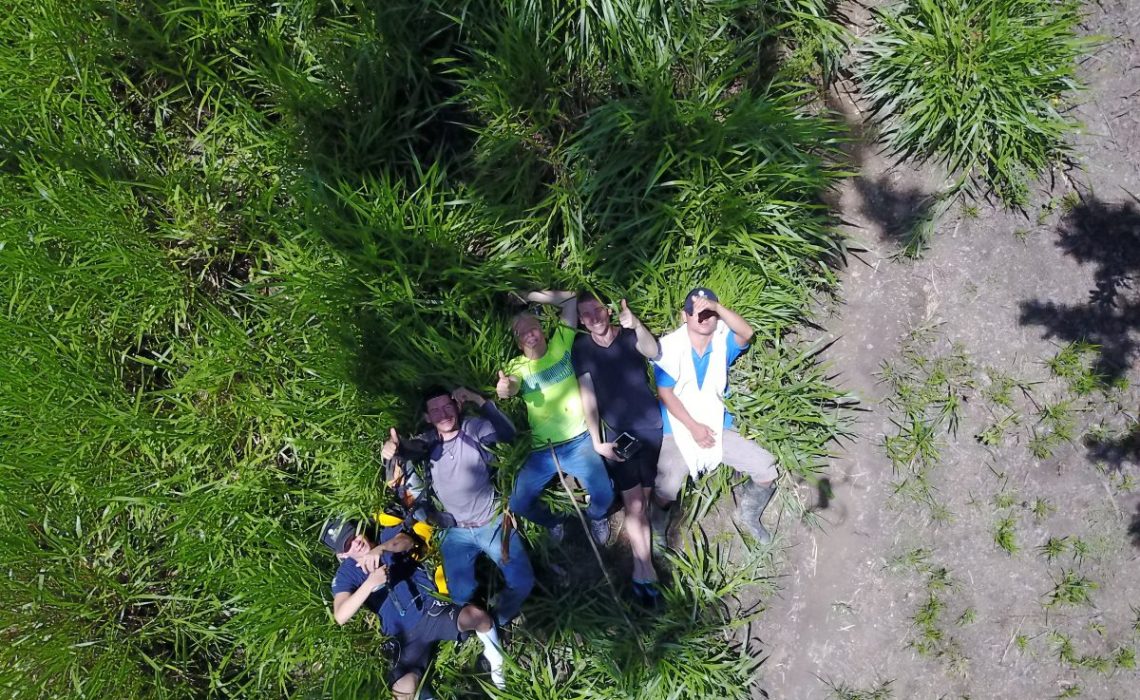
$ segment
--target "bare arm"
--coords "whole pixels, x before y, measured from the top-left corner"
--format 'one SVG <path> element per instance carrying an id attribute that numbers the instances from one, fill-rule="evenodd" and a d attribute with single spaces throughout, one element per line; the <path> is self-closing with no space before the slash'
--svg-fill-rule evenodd
<path id="1" fill-rule="evenodd" d="M 333 610 L 334 618 L 338 624 L 342 626 L 348 622 L 364 604 L 375 588 L 382 585 L 386 582 L 386 572 L 383 567 L 372 572 L 361 586 L 351 593 L 341 592 L 335 595 L 333 601 Z"/>
<path id="2" fill-rule="evenodd" d="M 622 461 L 613 451 L 613 443 L 604 443 L 600 422 L 596 396 L 591 375 L 587 372 L 578 377 L 581 400 L 583 407 L 585 421 L 592 440 L 595 451 L 602 456 L 613 461 Z"/>
<path id="3" fill-rule="evenodd" d="M 734 311 L 717 302 L 715 308 L 721 319 L 725 322 L 735 335 L 737 344 L 741 346 L 748 345 L 754 335 L 754 330 L 745 319 Z"/>
<path id="4" fill-rule="evenodd" d="M 375 546 L 359 559 L 359 566 L 366 572 L 370 573 L 377 569 L 382 567 L 382 555 L 386 552 L 397 553 L 409 551 L 415 547 L 417 543 L 415 539 L 406 533 L 402 532 Z"/>
<path id="5" fill-rule="evenodd" d="M 637 340 L 636 344 L 636 348 L 647 360 L 654 360 L 659 358 L 660 354 L 660 347 L 657 339 L 643 324 L 639 323 L 635 330 Z"/>
<path id="6" fill-rule="evenodd" d="M 660 346 L 656 338 L 630 309 L 626 300 L 622 298 L 619 316 L 619 322 L 622 327 L 634 330 L 636 337 L 636 348 L 641 355 L 650 360 L 660 359 Z"/>
<path id="7" fill-rule="evenodd" d="M 575 292 L 560 290 L 541 290 L 528 292 L 524 298 L 531 302 L 550 305 L 557 305 L 561 307 L 561 322 L 571 328 L 576 328 L 578 320 L 577 303 L 577 296 Z"/>
<path id="8" fill-rule="evenodd" d="M 375 547 L 373 551 L 398 553 L 408 551 L 414 548 L 416 544 L 416 540 L 406 533 L 401 532 Z"/>
<path id="9" fill-rule="evenodd" d="M 672 387 L 662 387 L 658 386 L 659 397 L 669 413 L 673 416 L 692 434 L 695 441 L 702 447 L 712 447 L 715 442 L 714 428 L 699 423 L 694 419 L 674 392 Z"/>

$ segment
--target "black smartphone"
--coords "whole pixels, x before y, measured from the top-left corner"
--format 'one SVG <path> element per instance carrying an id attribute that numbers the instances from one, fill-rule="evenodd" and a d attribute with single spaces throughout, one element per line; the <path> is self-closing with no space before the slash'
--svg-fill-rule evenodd
<path id="1" fill-rule="evenodd" d="M 628 459 L 638 451 L 640 447 L 640 441 L 628 433 L 623 431 L 614 441 L 614 452 L 623 459 Z"/>

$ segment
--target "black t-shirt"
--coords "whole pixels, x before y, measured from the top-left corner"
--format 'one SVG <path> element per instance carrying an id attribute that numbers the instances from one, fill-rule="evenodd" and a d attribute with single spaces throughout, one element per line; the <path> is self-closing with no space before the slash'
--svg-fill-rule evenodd
<path id="1" fill-rule="evenodd" d="M 575 371 L 578 376 L 589 373 L 592 379 L 601 417 L 607 425 L 616 430 L 644 428 L 661 428 L 662 422 L 657 400 L 649 386 L 646 358 L 636 349 L 636 332 L 630 329 L 620 328 L 611 346 L 603 348 L 593 341 L 589 334 L 579 334 L 574 343 L 571 355 Z"/>

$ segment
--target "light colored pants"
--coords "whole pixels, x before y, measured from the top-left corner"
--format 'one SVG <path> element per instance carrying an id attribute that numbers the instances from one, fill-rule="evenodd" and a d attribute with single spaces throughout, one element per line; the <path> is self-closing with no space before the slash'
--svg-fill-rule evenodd
<path id="1" fill-rule="evenodd" d="M 723 456 L 723 463 L 748 476 L 758 483 L 765 483 L 775 480 L 778 476 L 775 457 L 760 445 L 741 436 L 735 430 L 725 429 L 722 434 Z M 671 502 L 676 499 L 690 472 L 672 434 L 666 434 L 663 439 L 654 489 L 656 497 L 661 501 Z"/>

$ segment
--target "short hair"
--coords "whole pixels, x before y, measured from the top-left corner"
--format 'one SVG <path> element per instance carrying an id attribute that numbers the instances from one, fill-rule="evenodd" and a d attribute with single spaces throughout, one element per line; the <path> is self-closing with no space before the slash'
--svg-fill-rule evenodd
<path id="1" fill-rule="evenodd" d="M 576 302 L 580 304 L 581 302 L 592 300 L 603 306 L 607 306 L 607 303 L 599 295 L 592 291 L 588 290 L 580 291 L 577 296 Z"/>
<path id="2" fill-rule="evenodd" d="M 510 326 L 512 331 L 513 332 L 520 321 L 528 319 L 533 320 L 541 326 L 541 320 L 538 315 L 530 311 L 523 311 L 516 314 L 512 317 Z"/>
<path id="3" fill-rule="evenodd" d="M 422 410 L 426 413 L 428 402 L 441 396 L 446 396 L 451 397 L 451 391 L 443 385 L 436 384 L 430 386 L 423 391 L 421 398 Z"/>

